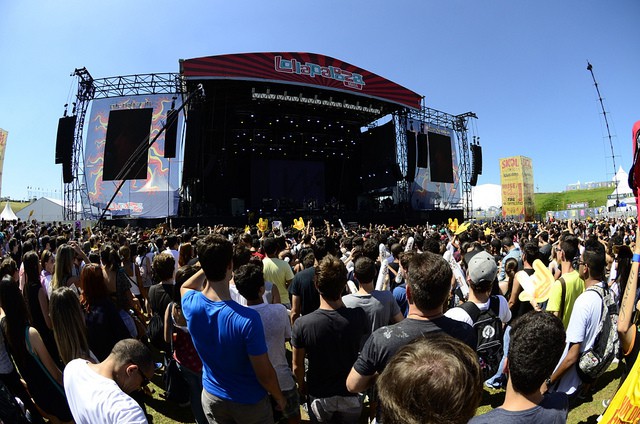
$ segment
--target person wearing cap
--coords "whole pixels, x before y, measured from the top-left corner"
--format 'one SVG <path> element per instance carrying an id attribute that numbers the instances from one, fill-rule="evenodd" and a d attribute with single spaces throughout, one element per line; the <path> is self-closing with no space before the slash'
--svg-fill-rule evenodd
<path id="1" fill-rule="evenodd" d="M 395 324 L 382 327 L 373 332 L 364 345 L 348 376 L 346 384 L 348 390 L 353 393 L 363 392 L 372 386 L 378 374 L 382 372 L 393 355 L 404 346 L 419 337 L 429 337 L 434 334 L 442 332 L 460 340 L 475 350 L 477 339 L 474 329 L 468 324 L 456 321 L 444 315 L 443 309 L 449 298 L 453 278 L 453 274 L 448 262 L 442 256 L 427 252 L 415 254 L 411 257 L 407 274 L 406 296 L 409 304 L 409 310 L 407 318 Z"/>
<path id="2" fill-rule="evenodd" d="M 482 312 L 489 309 L 491 298 L 496 298 L 499 302 L 499 318 L 505 324 L 511 320 L 511 312 L 509 309 L 507 300 L 501 295 L 491 295 L 493 284 L 498 272 L 498 268 L 493 256 L 485 251 L 481 251 L 473 254 L 471 258 L 466 258 L 468 265 L 467 280 L 469 284 L 469 301 L 475 304 Z M 467 312 L 462 307 L 457 307 L 448 310 L 444 315 L 458 321 L 465 322 L 470 325 L 473 325 L 473 321 Z"/>
<path id="3" fill-rule="evenodd" d="M 505 326 L 511 320 L 512 316 L 508 303 L 505 297 L 499 294 L 491 295 L 492 289 L 498 272 L 498 268 L 493 256 L 484 250 L 480 252 L 473 252 L 464 258 L 468 265 L 467 278 L 469 289 L 469 297 L 468 301 L 475 305 L 482 314 L 490 308 L 492 303 L 498 303 L 498 317 Z M 459 306 L 448 310 L 444 315 L 450 318 L 473 326 L 474 323 L 473 319 L 465 309 Z M 487 380 L 486 385 L 494 388 L 500 388 L 506 383 L 506 379 L 502 374 L 504 362 L 504 357 L 495 375 Z M 503 346 L 505 356 L 508 349 L 509 337 L 508 328 L 505 328 Z"/>

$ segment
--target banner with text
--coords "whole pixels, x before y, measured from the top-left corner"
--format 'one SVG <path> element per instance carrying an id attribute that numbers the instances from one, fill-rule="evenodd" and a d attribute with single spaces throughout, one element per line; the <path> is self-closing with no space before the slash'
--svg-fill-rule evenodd
<path id="1" fill-rule="evenodd" d="M 500 168 L 502 192 L 502 216 L 523 220 L 529 220 L 533 219 L 535 209 L 533 197 L 534 193 L 533 171 L 531 159 L 523 156 L 517 156 L 500 159 Z"/>

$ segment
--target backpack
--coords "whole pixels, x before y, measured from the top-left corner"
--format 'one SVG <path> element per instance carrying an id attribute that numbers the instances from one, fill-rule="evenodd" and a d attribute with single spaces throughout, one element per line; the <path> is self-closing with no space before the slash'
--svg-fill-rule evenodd
<path id="1" fill-rule="evenodd" d="M 475 303 L 468 301 L 458 306 L 468 313 L 473 322 L 473 327 L 477 333 L 477 344 L 476 351 L 479 358 L 483 379 L 484 381 L 496 374 L 503 356 L 503 324 L 499 316 L 500 304 L 499 298 L 495 295 L 490 297 L 490 303 L 489 308 L 485 311 L 481 311 Z"/>
<path id="2" fill-rule="evenodd" d="M 617 324 L 619 311 L 618 305 L 609 289 L 595 285 L 585 290 L 595 292 L 601 298 L 602 304 L 600 321 L 597 328 L 596 338 L 592 347 L 580 354 L 579 360 L 576 368 L 579 377 L 585 383 L 589 383 L 594 381 L 606 371 L 613 361 L 619 354 L 619 338 L 617 330 Z"/>
<path id="3" fill-rule="evenodd" d="M 21 407 L 16 399 L 4 383 L 0 382 L 0 423 L 6 423 L 27 424 L 30 422 L 23 412 Z"/>

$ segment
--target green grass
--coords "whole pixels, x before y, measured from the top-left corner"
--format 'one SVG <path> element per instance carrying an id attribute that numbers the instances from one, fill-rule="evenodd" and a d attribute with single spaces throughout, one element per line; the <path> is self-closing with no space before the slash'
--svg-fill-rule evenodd
<path id="1" fill-rule="evenodd" d="M 32 202 L 22 201 L 13 201 L 9 200 L 9 203 L 14 213 L 16 213 L 24 208 L 30 204 Z M 0 210 L 1 212 L 4 208 L 6 203 L 6 200 L 4 200 L 0 202 Z"/>
<path id="2" fill-rule="evenodd" d="M 615 364 L 603 375 L 599 378 L 594 387 L 594 392 L 588 401 L 581 404 L 569 412 L 567 424 L 595 424 L 597 417 L 604 411 L 602 401 L 613 397 L 620 383 L 621 367 Z M 154 424 L 184 423 L 193 423 L 190 407 L 180 408 L 177 404 L 164 400 L 160 394 L 164 392 L 161 375 L 157 374 L 150 385 L 155 391 L 151 399 L 147 398 L 147 405 L 148 413 L 152 415 Z M 503 403 L 505 394 L 504 390 L 495 390 L 485 388 L 480 406 L 477 411 L 477 415 L 487 412 L 492 409 L 498 407 Z M 303 422 L 308 422 L 306 414 L 303 410 Z M 361 423 L 366 423 L 366 419 L 362 419 Z"/>
<path id="3" fill-rule="evenodd" d="M 605 206 L 607 201 L 607 196 L 612 193 L 613 188 L 609 187 L 586 190 L 579 190 L 551 193 L 538 193 L 534 194 L 534 201 L 537 214 L 543 215 L 550 210 L 565 210 L 567 204 L 584 202 L 588 203 L 589 207 L 596 207 Z"/>
<path id="4" fill-rule="evenodd" d="M 622 365 L 613 364 L 606 373 L 599 378 L 594 386 L 592 395 L 588 398 L 586 402 L 580 404 L 569 412 L 567 423 L 572 424 L 584 423 L 595 424 L 598 416 L 604 412 L 602 401 L 613 397 L 620 383 L 620 378 Z M 485 388 L 481 404 L 476 413 L 477 416 L 499 406 L 504 402 L 505 390 L 494 390 Z"/>

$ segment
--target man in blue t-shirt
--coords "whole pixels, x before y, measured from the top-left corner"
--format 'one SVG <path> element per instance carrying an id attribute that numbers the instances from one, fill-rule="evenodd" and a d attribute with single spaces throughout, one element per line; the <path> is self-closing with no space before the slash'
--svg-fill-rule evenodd
<path id="1" fill-rule="evenodd" d="M 262 321 L 258 312 L 240 305 L 231 299 L 229 285 L 232 276 L 233 254 L 232 244 L 225 238 L 219 235 L 210 235 L 198 243 L 198 255 L 202 269 L 183 284 L 180 290 L 182 298 L 182 309 L 195 347 L 203 362 L 203 409 L 206 415 L 214 417 L 214 422 L 257 423 L 273 423 L 273 418 L 268 393 L 272 396 L 280 408 L 285 407 L 286 401 L 280 390 L 275 372 L 269 360 Z"/>

